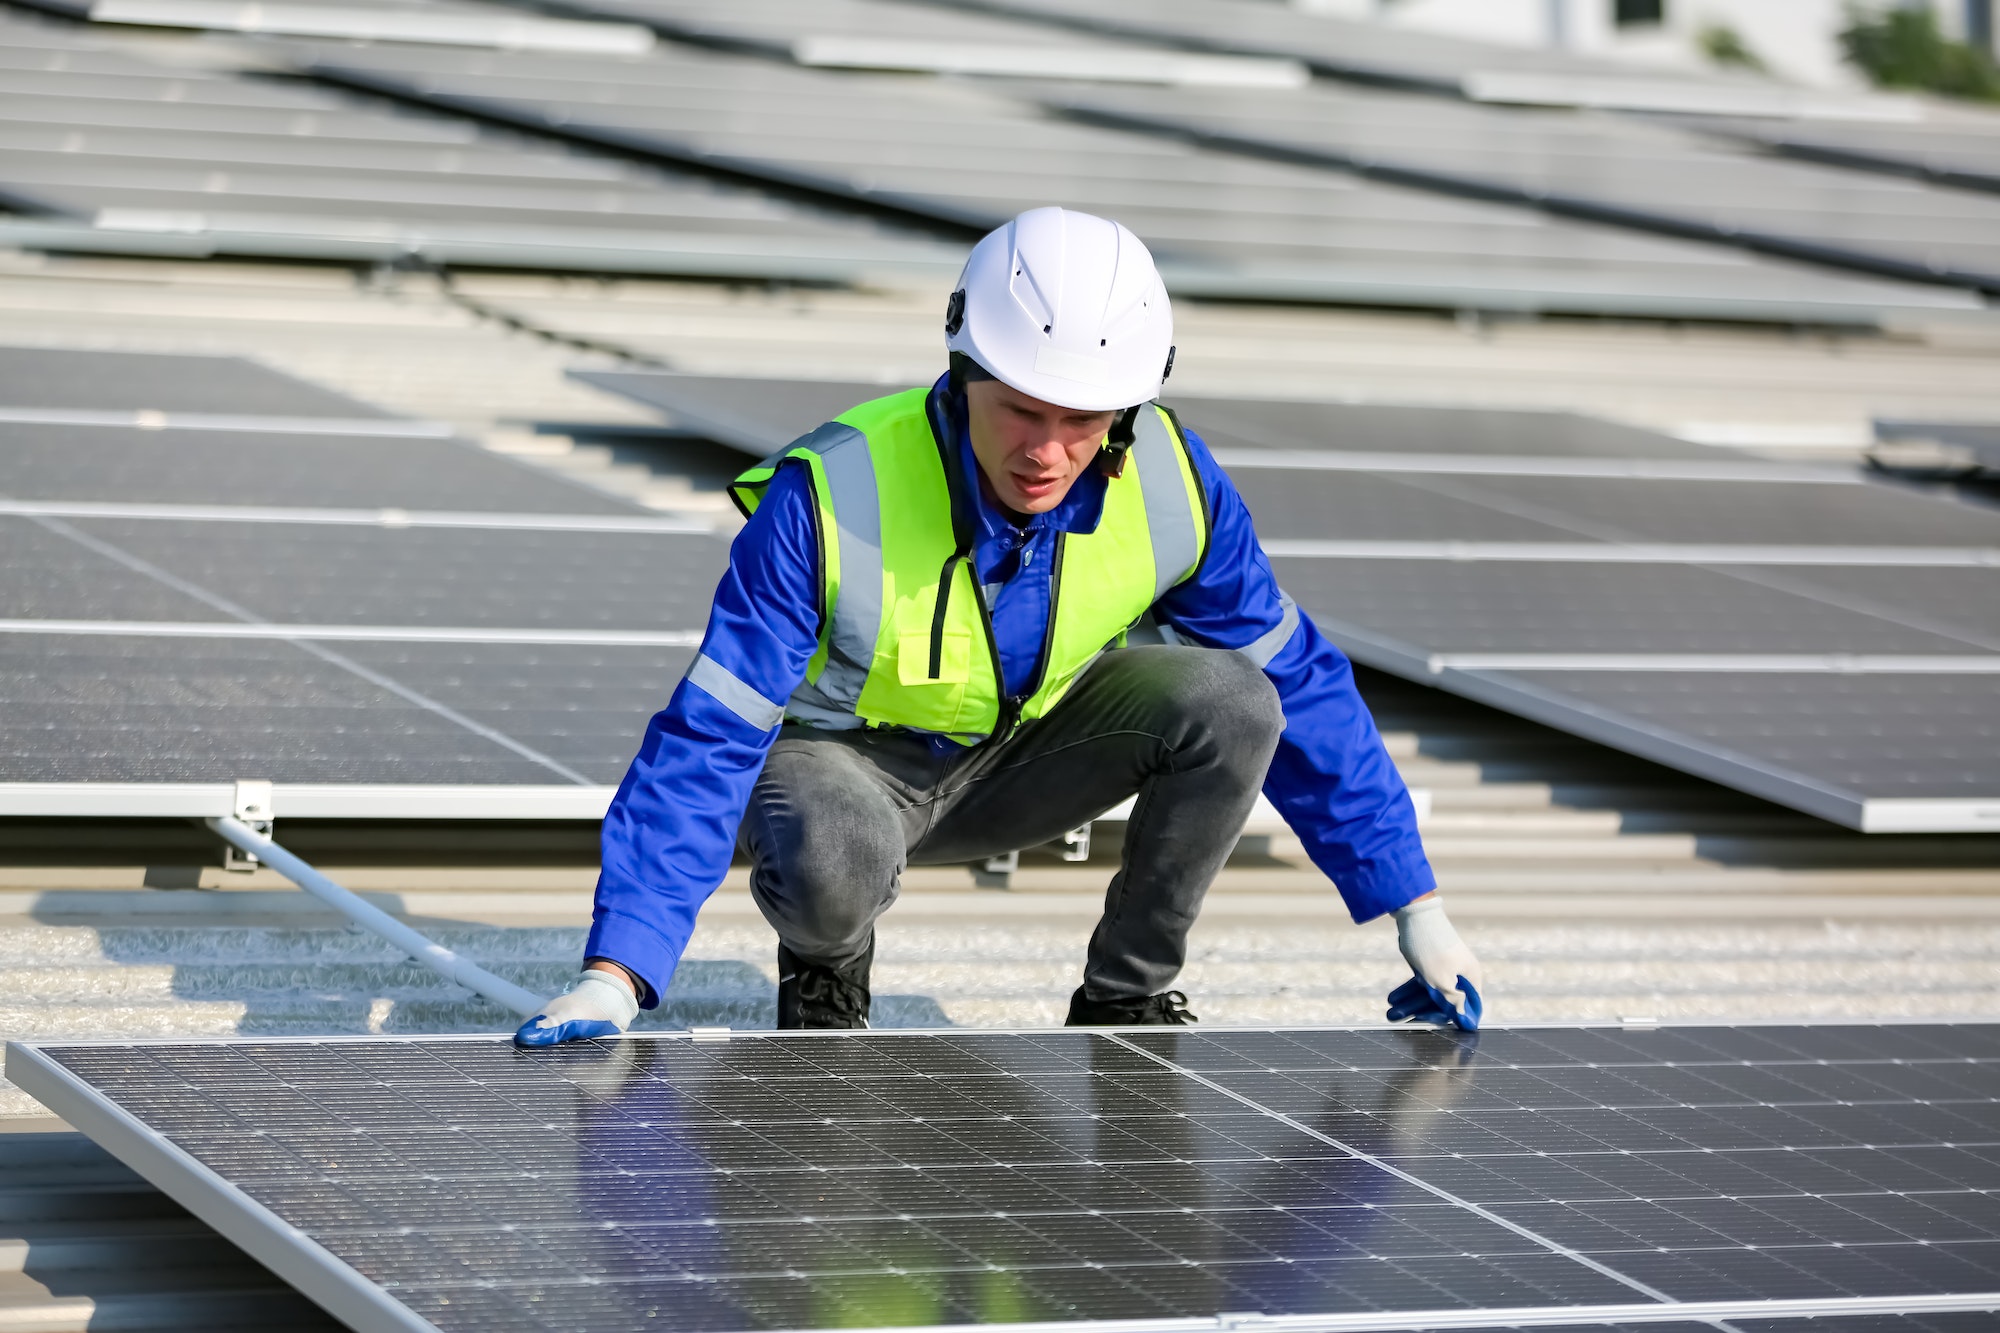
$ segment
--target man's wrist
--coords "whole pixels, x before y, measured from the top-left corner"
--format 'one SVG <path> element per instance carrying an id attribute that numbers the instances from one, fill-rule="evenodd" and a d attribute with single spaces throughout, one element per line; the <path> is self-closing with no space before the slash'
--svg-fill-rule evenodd
<path id="1" fill-rule="evenodd" d="M 593 957 L 585 961 L 584 970 L 602 972 L 609 974 L 618 980 L 631 992 L 635 999 L 643 1001 L 647 990 L 645 983 L 628 969 L 612 960 Z"/>

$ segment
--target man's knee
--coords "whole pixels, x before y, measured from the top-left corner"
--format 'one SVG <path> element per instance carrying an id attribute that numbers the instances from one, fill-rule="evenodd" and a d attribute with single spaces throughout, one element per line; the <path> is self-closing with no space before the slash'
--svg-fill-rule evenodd
<path id="1" fill-rule="evenodd" d="M 766 917 L 795 951 L 815 960 L 838 956 L 864 943 L 871 923 L 895 895 L 905 855 L 901 823 L 884 793 L 855 774 L 823 771 L 826 766 L 788 762 L 775 755 L 760 784 L 745 818 L 745 842 L 754 863 L 752 886 Z"/>
<path id="2" fill-rule="evenodd" d="M 1259 666 L 1237 651 L 1179 647 L 1167 649 L 1166 694 L 1177 714 L 1188 723 L 1199 725 L 1218 737 L 1251 748 L 1274 745 L 1285 724 L 1282 703 L 1276 689 Z"/>

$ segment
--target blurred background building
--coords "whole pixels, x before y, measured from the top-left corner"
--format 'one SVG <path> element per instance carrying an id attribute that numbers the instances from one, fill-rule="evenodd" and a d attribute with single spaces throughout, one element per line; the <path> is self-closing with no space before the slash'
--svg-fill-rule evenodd
<path id="1" fill-rule="evenodd" d="M 1850 0 L 1298 0 L 1300 7 L 1312 12 L 1518 47 L 1571 51 L 1644 66 L 1686 69 L 1721 66 L 1764 71 L 1781 78 L 1821 88 L 1864 87 L 1868 73 L 1850 62 L 1842 35 L 1891 8 L 1927 17 L 1942 38 L 1963 42 L 1990 57 L 1994 56 L 1993 0 L 1906 0 L 1896 5 L 1858 6 Z"/>

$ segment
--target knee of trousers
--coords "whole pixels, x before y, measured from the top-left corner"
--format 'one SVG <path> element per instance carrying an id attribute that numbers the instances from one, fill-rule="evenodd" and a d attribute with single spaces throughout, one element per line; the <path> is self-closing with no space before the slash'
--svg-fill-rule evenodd
<path id="1" fill-rule="evenodd" d="M 796 822 L 781 831 L 765 829 L 747 839 L 755 865 L 751 880 L 762 911 L 789 947 L 809 958 L 839 956 L 863 941 L 874 920 L 895 896 L 906 853 L 900 827 L 890 813 L 828 800 L 806 810 Z"/>
<path id="2" fill-rule="evenodd" d="M 1168 691 L 1171 702 L 1184 721 L 1203 728 L 1236 749 L 1267 752 L 1274 746 L 1285 725 L 1282 702 L 1276 689 L 1260 667 L 1238 651 L 1213 649 L 1180 649 L 1176 654 L 1176 673 Z"/>

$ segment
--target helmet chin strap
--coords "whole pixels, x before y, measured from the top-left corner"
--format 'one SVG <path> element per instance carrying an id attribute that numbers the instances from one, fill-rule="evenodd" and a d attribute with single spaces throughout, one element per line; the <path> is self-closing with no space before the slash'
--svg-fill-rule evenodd
<path id="1" fill-rule="evenodd" d="M 1135 426 L 1136 418 L 1142 404 L 1130 407 L 1118 413 L 1096 458 L 1099 471 L 1108 478 L 1115 479 L 1122 476 L 1131 447 L 1135 440 Z"/>

